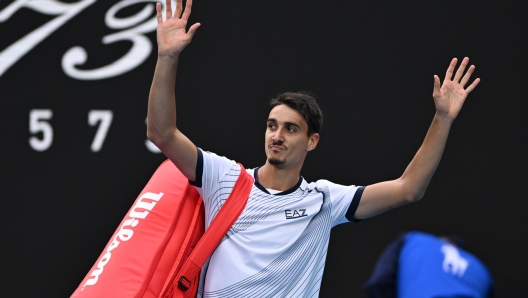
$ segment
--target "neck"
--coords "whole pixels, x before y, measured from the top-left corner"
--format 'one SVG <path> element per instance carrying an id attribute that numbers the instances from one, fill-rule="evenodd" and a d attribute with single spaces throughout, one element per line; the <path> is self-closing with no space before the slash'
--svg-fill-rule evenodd
<path id="1" fill-rule="evenodd" d="M 281 168 L 271 165 L 267 160 L 265 165 L 258 169 L 258 181 L 263 187 L 280 191 L 285 191 L 290 189 L 295 186 L 298 182 L 300 178 L 300 168 L 295 167 L 291 168 Z"/>

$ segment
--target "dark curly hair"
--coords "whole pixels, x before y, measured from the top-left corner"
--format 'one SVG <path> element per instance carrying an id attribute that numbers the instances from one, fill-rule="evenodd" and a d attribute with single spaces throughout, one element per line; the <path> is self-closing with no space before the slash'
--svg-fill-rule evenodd
<path id="1" fill-rule="evenodd" d="M 302 116 L 306 122 L 308 126 L 308 136 L 310 136 L 314 133 L 318 133 L 321 129 L 323 122 L 323 116 L 322 112 L 317 103 L 313 95 L 307 92 L 302 91 L 300 92 L 287 92 L 280 94 L 275 98 L 270 101 L 269 106 L 269 112 L 275 107 L 282 104 L 286 105 L 291 108 L 299 112 Z"/>

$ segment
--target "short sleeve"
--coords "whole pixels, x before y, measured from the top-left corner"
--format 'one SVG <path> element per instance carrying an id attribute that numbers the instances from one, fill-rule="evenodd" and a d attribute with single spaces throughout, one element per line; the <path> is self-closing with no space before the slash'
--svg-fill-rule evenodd
<path id="1" fill-rule="evenodd" d="M 195 185 L 198 191 L 204 200 L 204 204 L 208 204 L 208 198 L 211 198 L 213 194 L 217 191 L 220 184 L 226 174 L 234 167 L 238 167 L 236 162 L 225 157 L 219 156 L 211 152 L 205 151 L 199 148 L 198 149 L 199 153 L 198 158 L 196 174 L 196 181 L 191 182 L 192 185 Z"/>
<path id="2" fill-rule="evenodd" d="M 318 187 L 328 188 L 329 195 L 332 203 L 332 227 L 347 222 L 354 221 L 353 216 L 359 204 L 364 187 L 352 185 L 348 186 L 338 184 L 325 180 L 320 180 L 316 182 Z"/>

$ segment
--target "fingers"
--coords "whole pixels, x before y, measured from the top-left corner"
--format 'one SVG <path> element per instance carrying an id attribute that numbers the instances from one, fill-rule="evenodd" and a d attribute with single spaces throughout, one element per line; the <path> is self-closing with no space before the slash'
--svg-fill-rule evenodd
<path id="1" fill-rule="evenodd" d="M 469 60 L 470 59 L 466 57 L 462 60 L 461 64 L 458 69 L 453 80 L 455 82 L 459 82 L 462 77 L 462 76 L 467 65 Z"/>
<path id="2" fill-rule="evenodd" d="M 440 94 L 440 80 L 438 76 L 436 75 L 434 75 L 434 84 L 433 93 L 433 97 L 435 97 Z"/>
<path id="3" fill-rule="evenodd" d="M 177 0 L 176 3 L 176 10 L 173 16 L 172 12 L 171 1 L 172 0 L 165 0 L 166 2 L 166 19 L 171 18 L 180 18 L 184 20 L 188 20 L 191 13 L 192 4 L 192 0 L 187 0 L 186 3 L 185 9 L 183 9 L 183 0 Z M 158 23 L 164 22 L 161 16 L 161 4 L 158 3 L 156 5 L 157 17 Z M 159 8 L 158 9 L 158 4 L 159 4 Z"/>
<path id="4" fill-rule="evenodd" d="M 190 39 L 192 39 L 197 30 L 200 26 L 202 24 L 198 23 L 195 23 L 197 24 L 193 24 L 189 29 L 187 35 L 188 35 Z"/>
<path id="5" fill-rule="evenodd" d="M 470 66 L 465 74 L 464 73 L 466 66 L 468 65 L 469 59 L 468 57 L 465 57 L 462 61 L 460 66 L 455 75 L 455 78 L 452 80 L 456 83 L 460 82 L 459 83 L 462 88 L 467 84 L 469 80 L 475 69 L 475 66 L 473 65 Z M 480 79 L 478 78 L 474 80 L 472 84 L 465 89 L 466 92 L 469 93 L 477 86 L 480 81 Z M 449 68 L 451 69 L 451 67 L 453 64 L 452 62 Z"/>
<path id="6" fill-rule="evenodd" d="M 163 18 L 161 12 L 161 3 L 157 2 L 159 3 L 156 3 L 156 15 L 158 24 L 162 23 L 163 22 Z"/>
<path id="7" fill-rule="evenodd" d="M 183 7 L 183 0 L 177 0 L 176 9 L 176 11 L 174 17 L 179 18 L 181 18 Z"/>
<path id="8" fill-rule="evenodd" d="M 183 0 L 176 0 L 176 10 L 173 16 L 172 11 L 171 0 L 165 0 L 165 9 L 166 19 L 171 18 L 180 18 L 187 21 L 190 17 L 192 5 L 192 0 L 187 0 L 186 3 L 185 9 L 183 9 Z M 163 17 L 161 11 L 162 8 L 161 3 L 156 3 L 156 15 L 158 24 L 164 22 Z"/>
<path id="9" fill-rule="evenodd" d="M 451 80 L 451 79 L 453 75 L 454 69 L 457 63 L 457 58 L 453 58 L 446 72 L 446 75 L 444 81 L 447 80 Z"/>
<path id="10" fill-rule="evenodd" d="M 166 13 L 165 18 L 167 19 L 172 17 L 172 13 L 171 0 L 166 0 L 166 11 L 165 11 Z"/>
<path id="11" fill-rule="evenodd" d="M 466 85 L 470 78 L 476 66 L 472 65 L 468 68 L 468 70 L 460 82 L 461 86 L 464 87 Z"/>
<path id="12" fill-rule="evenodd" d="M 186 6 L 183 14 L 181 18 L 184 20 L 188 20 L 191 13 L 192 1 L 193 0 L 187 0 L 186 2 Z"/>
<path id="13" fill-rule="evenodd" d="M 473 83 L 465 89 L 467 93 L 469 93 L 479 84 L 480 80 L 480 78 L 476 78 L 478 79 L 475 79 Z"/>

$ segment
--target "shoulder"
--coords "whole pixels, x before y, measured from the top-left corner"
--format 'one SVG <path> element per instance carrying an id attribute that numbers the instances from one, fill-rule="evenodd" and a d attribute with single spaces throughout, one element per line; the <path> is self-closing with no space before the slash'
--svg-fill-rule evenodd
<path id="1" fill-rule="evenodd" d="M 212 185 L 220 181 L 224 176 L 230 172 L 235 171 L 240 168 L 235 161 L 223 156 L 220 156 L 212 152 L 206 151 L 198 147 L 198 158 L 196 172 L 196 181 L 192 182 L 191 184 L 201 188 L 203 183 Z"/>
<path id="2" fill-rule="evenodd" d="M 332 182 L 325 179 L 321 179 L 310 183 L 306 182 L 305 187 L 310 190 L 313 189 L 327 189 L 331 190 L 342 189 L 355 189 L 358 187 L 354 185 L 343 185 Z"/>
<path id="3" fill-rule="evenodd" d="M 204 172 L 218 172 L 224 175 L 228 171 L 233 168 L 240 168 L 235 161 L 231 159 L 224 156 L 217 155 L 217 154 L 209 151 L 205 151 L 198 147 L 199 156 L 198 161 L 199 166 L 203 167 Z"/>
<path id="4" fill-rule="evenodd" d="M 255 176 L 255 168 L 245 168 L 246 172 L 253 177 Z"/>
<path id="5" fill-rule="evenodd" d="M 208 151 L 206 151 L 200 148 L 198 148 L 199 156 L 199 158 L 201 158 L 205 161 L 219 163 L 236 163 L 235 161 L 228 158 L 224 156 L 216 155 L 218 154 Z"/>
<path id="6" fill-rule="evenodd" d="M 345 201 L 354 200 L 355 204 L 353 205 L 359 204 L 363 191 L 364 187 L 360 186 L 352 185 L 343 185 L 339 184 L 323 179 L 321 180 L 317 180 L 316 182 L 308 183 L 305 186 L 307 191 L 315 190 L 319 192 L 325 193 L 330 196 L 332 201 L 341 200 L 345 199 Z"/>

